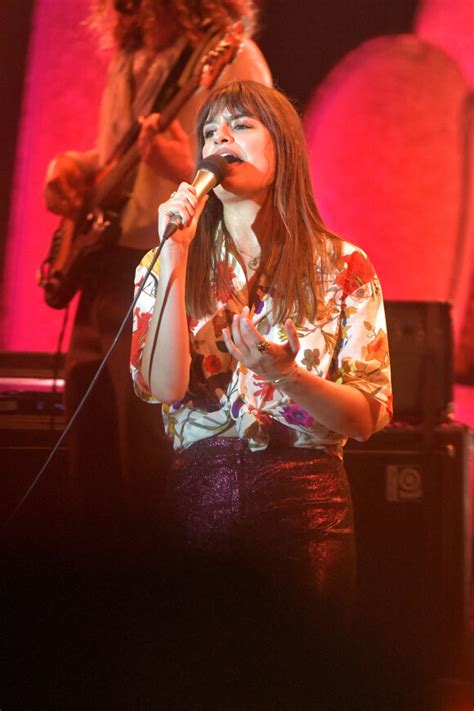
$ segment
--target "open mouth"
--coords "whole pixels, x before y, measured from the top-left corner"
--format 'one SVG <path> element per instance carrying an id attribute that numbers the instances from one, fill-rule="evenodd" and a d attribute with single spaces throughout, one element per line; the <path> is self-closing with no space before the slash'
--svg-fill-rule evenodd
<path id="1" fill-rule="evenodd" d="M 243 162 L 243 160 L 234 154 L 228 153 L 223 153 L 225 154 L 221 154 L 224 158 L 228 164 L 241 163 Z"/>

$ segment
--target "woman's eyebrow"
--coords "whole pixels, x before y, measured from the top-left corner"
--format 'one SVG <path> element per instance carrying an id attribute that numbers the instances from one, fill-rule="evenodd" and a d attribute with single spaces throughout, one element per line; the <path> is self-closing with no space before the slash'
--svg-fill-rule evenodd
<path id="1" fill-rule="evenodd" d="M 241 111 L 237 111 L 233 113 L 231 118 L 233 119 L 244 118 L 252 118 L 251 114 L 247 113 L 249 112 Z"/>
<path id="2" fill-rule="evenodd" d="M 244 117 L 249 118 L 253 118 L 250 114 L 244 111 L 240 111 L 236 110 L 228 113 L 224 115 L 225 119 L 232 121 L 232 120 Z M 206 126 L 210 124 L 215 123 L 218 114 L 214 114 L 214 115 L 210 117 L 205 121 L 204 126 Z"/>

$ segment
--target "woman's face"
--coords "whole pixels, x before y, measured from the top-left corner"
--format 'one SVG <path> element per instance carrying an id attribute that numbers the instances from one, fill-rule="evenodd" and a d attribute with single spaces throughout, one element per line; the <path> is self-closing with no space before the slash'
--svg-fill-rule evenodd
<path id="1" fill-rule="evenodd" d="M 274 181 L 275 171 L 275 149 L 271 133 L 260 120 L 251 116 L 240 115 L 224 110 L 209 119 L 204 126 L 203 133 L 204 143 L 202 153 L 204 158 L 217 153 L 226 156 L 230 155 L 234 158 L 222 183 L 213 190 L 222 203 L 249 199 L 262 204 Z"/>

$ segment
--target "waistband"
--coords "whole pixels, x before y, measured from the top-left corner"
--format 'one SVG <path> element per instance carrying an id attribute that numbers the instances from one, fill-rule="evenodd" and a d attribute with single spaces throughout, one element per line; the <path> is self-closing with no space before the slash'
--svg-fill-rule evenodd
<path id="1" fill-rule="evenodd" d="M 184 450 L 176 454 L 178 458 L 195 457 L 196 455 L 209 456 L 228 453 L 231 456 L 233 453 L 241 455 L 245 454 L 252 458 L 265 458 L 277 456 L 300 461 L 310 460 L 322 458 L 333 459 L 340 462 L 340 458 L 324 449 L 312 447 L 310 448 L 294 447 L 279 439 L 271 439 L 268 445 L 265 449 L 257 450 L 250 450 L 247 440 L 237 437 L 213 436 L 194 443 Z"/>

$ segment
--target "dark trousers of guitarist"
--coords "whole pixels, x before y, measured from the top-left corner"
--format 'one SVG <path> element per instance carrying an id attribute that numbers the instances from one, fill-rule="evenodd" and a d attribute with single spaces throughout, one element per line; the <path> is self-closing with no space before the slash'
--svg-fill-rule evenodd
<path id="1" fill-rule="evenodd" d="M 137 546 L 155 545 L 163 536 L 163 494 L 171 456 L 170 447 L 163 435 L 159 407 L 142 402 L 134 394 L 128 366 L 129 361 L 131 325 L 128 325 L 72 431 L 68 442 L 70 463 L 70 496 L 76 513 L 80 538 L 87 540 L 91 549 L 99 551 L 115 544 Z M 69 416 L 75 410 L 113 339 L 132 300 L 134 272 L 142 253 L 130 248 L 117 247 L 99 258 L 81 294 L 72 340 L 66 363 L 66 406 Z"/>

